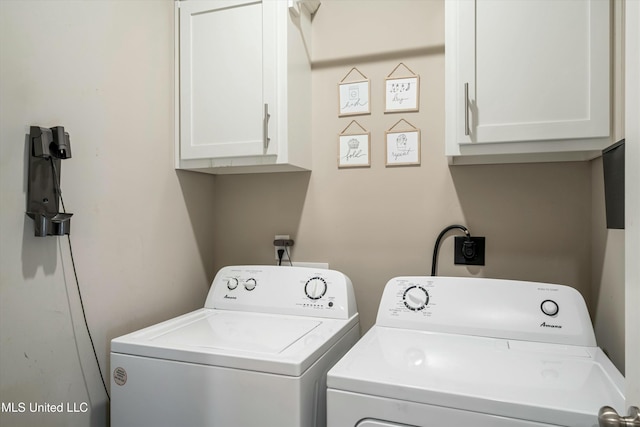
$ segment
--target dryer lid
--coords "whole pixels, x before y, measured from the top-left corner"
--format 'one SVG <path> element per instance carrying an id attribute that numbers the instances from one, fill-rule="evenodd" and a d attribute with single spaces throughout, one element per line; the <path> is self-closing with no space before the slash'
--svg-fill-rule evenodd
<path id="1" fill-rule="evenodd" d="M 587 425 L 597 419 L 597 410 L 604 404 L 624 411 L 623 378 L 598 347 L 581 347 L 439 333 L 374 326 L 328 373 L 327 384 L 330 389 L 342 390 L 360 394 L 460 409 L 557 425 Z"/>

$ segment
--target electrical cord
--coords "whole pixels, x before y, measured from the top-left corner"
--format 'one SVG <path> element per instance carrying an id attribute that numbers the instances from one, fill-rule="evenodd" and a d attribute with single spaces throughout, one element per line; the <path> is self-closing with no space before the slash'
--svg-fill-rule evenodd
<path id="1" fill-rule="evenodd" d="M 71 261 L 78 294 L 82 313 L 86 330 L 90 341 L 94 356 L 105 392 L 109 402 L 111 401 L 110 396 L 99 361 L 94 343 L 87 319 L 82 296 L 74 258 L 70 236 L 67 233 L 67 237 Z M 66 213 L 66 209 L 64 203 L 60 186 L 58 180 L 58 176 L 53 157 L 50 157 L 54 179 L 54 184 L 58 193 L 62 205 L 63 213 Z"/>
<path id="2" fill-rule="evenodd" d="M 455 229 L 460 229 L 465 233 L 467 240 L 471 240 L 471 236 L 469 230 L 465 227 L 461 225 L 454 224 L 447 227 L 441 231 L 436 240 L 433 252 L 431 276 L 436 276 L 437 258 L 438 252 L 441 240 L 448 231 Z"/>
<path id="3" fill-rule="evenodd" d="M 287 246 L 285 246 L 285 250 L 289 261 L 290 266 L 293 266 L 291 257 Z"/>
<path id="4" fill-rule="evenodd" d="M 282 264 L 282 260 L 285 253 L 286 252 L 289 262 L 290 266 L 293 266 L 290 254 L 288 250 L 287 246 L 284 246 L 284 249 L 279 249 L 277 250 L 278 258 L 278 266 L 281 266 Z"/>
<path id="5" fill-rule="evenodd" d="M 278 249 L 276 251 L 278 258 L 278 266 L 281 266 L 284 255 L 286 253 L 290 266 L 293 266 L 290 253 L 288 247 L 294 245 L 294 240 L 290 239 L 286 235 L 286 238 L 276 238 L 273 242 L 274 246 Z"/>

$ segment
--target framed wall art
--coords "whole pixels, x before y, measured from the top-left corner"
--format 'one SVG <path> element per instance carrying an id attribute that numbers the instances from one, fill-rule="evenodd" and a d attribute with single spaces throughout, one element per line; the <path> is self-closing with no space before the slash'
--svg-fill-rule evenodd
<path id="1" fill-rule="evenodd" d="M 420 76 L 416 74 L 404 64 L 400 62 L 388 76 L 385 81 L 385 113 L 419 111 Z M 399 78 L 398 68 L 402 66 L 409 74 Z"/>
<path id="2" fill-rule="evenodd" d="M 370 167 L 370 133 L 360 125 L 357 121 L 353 120 L 338 136 L 338 168 L 363 167 Z M 355 123 L 361 130 L 353 131 L 348 131 Z"/>
<path id="3" fill-rule="evenodd" d="M 392 126 L 389 130 L 385 132 L 386 156 L 386 166 L 397 166 L 420 165 L 420 130 L 415 127 L 405 120 L 401 119 Z M 402 121 L 408 125 L 407 130 L 401 130 L 399 125 Z"/>
<path id="4" fill-rule="evenodd" d="M 338 84 L 339 112 L 339 116 L 361 115 L 370 114 L 370 82 L 368 78 L 355 67 L 353 67 Z M 348 80 L 354 71 L 359 74 L 359 78 L 355 80 Z"/>

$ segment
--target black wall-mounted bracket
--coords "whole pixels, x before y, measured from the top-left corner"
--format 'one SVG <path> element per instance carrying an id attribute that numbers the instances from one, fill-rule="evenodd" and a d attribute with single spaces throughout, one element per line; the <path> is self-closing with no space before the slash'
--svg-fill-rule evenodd
<path id="1" fill-rule="evenodd" d="M 73 213 L 60 212 L 59 206 L 60 200 L 60 160 L 70 158 L 71 154 L 69 135 L 62 126 L 50 128 L 44 128 L 31 125 L 29 137 L 29 174 L 27 199 L 27 215 L 34 220 L 35 236 L 44 237 L 50 235 L 65 235 L 70 233 L 70 220 Z"/>

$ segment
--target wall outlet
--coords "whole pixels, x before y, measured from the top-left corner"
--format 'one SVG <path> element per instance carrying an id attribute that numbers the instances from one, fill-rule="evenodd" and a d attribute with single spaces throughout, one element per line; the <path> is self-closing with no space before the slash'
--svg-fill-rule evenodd
<path id="1" fill-rule="evenodd" d="M 485 265 L 485 237 L 470 237 L 471 242 L 469 242 L 466 236 L 455 236 L 454 253 L 454 264 L 461 265 Z"/>
<path id="2" fill-rule="evenodd" d="M 279 260 L 278 251 L 280 249 L 285 251 L 282 258 L 283 265 L 285 262 L 289 263 L 293 244 L 293 240 L 291 245 L 284 246 L 278 246 L 274 245 L 275 260 L 277 261 Z M 274 240 L 291 240 L 289 235 L 275 235 Z"/>

